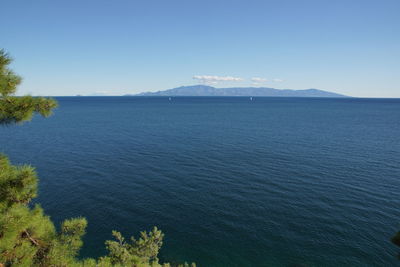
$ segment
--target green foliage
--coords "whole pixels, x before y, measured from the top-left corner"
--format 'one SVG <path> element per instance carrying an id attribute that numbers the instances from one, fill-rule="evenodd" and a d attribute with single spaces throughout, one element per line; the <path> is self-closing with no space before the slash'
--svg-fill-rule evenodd
<path id="1" fill-rule="evenodd" d="M 30 120 L 35 113 L 37 113 L 45 117 L 51 115 L 51 110 L 57 107 L 57 103 L 54 99 L 41 97 L 34 97 L 30 96 L 18 97 L 14 96 L 18 85 L 20 84 L 22 79 L 7 67 L 13 61 L 4 50 L 0 50 L 0 123 L 5 124 L 18 123 Z"/>
<path id="2" fill-rule="evenodd" d="M 83 244 L 82 240 L 81 242 L 81 237 L 85 234 L 85 230 L 87 225 L 87 220 L 84 218 L 76 218 L 74 219 L 70 219 L 66 220 L 62 223 L 61 230 L 61 234 L 60 238 L 63 244 L 65 244 L 72 255 L 77 255 L 79 250 Z"/>
<path id="3" fill-rule="evenodd" d="M 0 262 L 7 265 L 24 266 L 32 266 L 38 258 L 52 243 L 56 234 L 54 226 L 48 216 L 43 215 L 43 211 L 38 204 L 33 208 L 29 208 L 28 203 L 36 194 L 37 179 L 33 168 L 26 166 L 19 167 L 11 165 L 8 160 L 4 155 L 0 155 L 0 220 Z"/>
<path id="4" fill-rule="evenodd" d="M 98 259 L 78 259 L 79 249 L 83 246 L 82 238 L 85 233 L 87 222 L 85 218 L 77 218 L 65 220 L 58 231 L 48 216 L 44 214 L 43 210 L 39 205 L 29 206 L 31 200 L 37 196 L 37 187 L 38 179 L 35 169 L 29 165 L 18 166 L 12 165 L 6 156 L 0 154 L 0 266 L 18 266 L 87 267 L 129 266 L 142 267 L 171 266 L 167 263 L 160 265 L 157 256 L 162 245 L 163 233 L 155 227 L 151 232 L 142 232 L 139 240 L 132 237 L 128 243 L 119 232 L 113 231 L 114 240 L 105 242 L 109 254 Z M 29 96 L 19 97 L 14 96 L 17 86 L 21 82 L 21 78 L 8 69 L 11 59 L 4 51 L 0 49 L 0 124 L 21 123 L 30 119 L 36 113 L 47 117 L 57 105 L 55 100 L 47 98 L 38 98 Z M 182 267 L 190 267 L 186 262 Z M 190 266 L 195 267 L 194 263 Z"/>
<path id="5" fill-rule="evenodd" d="M 137 240 L 133 237 L 131 238 L 131 242 L 126 242 L 123 236 L 118 231 L 113 231 L 112 233 L 116 241 L 106 241 L 106 246 L 109 252 L 109 256 L 103 258 L 103 260 L 108 260 L 113 264 L 121 264 L 127 266 L 146 266 L 149 262 L 151 266 L 156 266 L 158 263 L 158 257 L 157 259 L 158 252 L 162 245 L 162 240 L 164 236 L 161 231 L 154 227 L 154 229 L 148 233 L 146 232 L 141 232 L 141 237 Z"/>
<path id="6" fill-rule="evenodd" d="M 6 157 L 0 154 L 0 208 L 5 208 L 10 206 L 15 203 L 29 203 L 32 198 L 36 197 L 37 183 L 37 179 L 36 174 L 34 168 L 26 165 L 17 167 L 11 165 Z"/>

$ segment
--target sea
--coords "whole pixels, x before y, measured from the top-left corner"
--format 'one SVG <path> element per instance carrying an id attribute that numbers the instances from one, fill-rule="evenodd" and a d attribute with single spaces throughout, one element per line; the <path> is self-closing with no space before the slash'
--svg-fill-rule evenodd
<path id="1" fill-rule="evenodd" d="M 35 117 L 26 124 L 0 127 L 0 152 L 7 154 L 14 164 L 30 164 L 36 167 L 40 181 L 38 198 L 34 201 L 40 204 L 58 227 L 64 219 L 83 216 L 88 219 L 88 227 L 80 257 L 97 257 L 106 254 L 104 241 L 112 238 L 111 231 L 118 230 L 127 237 L 138 236 L 140 231 L 149 230 L 156 226 L 165 233 L 164 243 L 159 255 L 160 261 L 173 263 L 194 262 L 201 266 L 400 266 L 399 249 L 389 241 L 400 228 L 400 99 L 324 98 L 230 97 L 127 97 L 56 97 L 60 105 L 49 118 Z"/>

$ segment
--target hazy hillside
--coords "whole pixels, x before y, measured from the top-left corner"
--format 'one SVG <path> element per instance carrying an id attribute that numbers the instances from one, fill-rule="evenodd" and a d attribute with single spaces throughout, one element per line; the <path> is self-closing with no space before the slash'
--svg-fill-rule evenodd
<path id="1" fill-rule="evenodd" d="M 331 92 L 315 89 L 294 90 L 290 89 L 278 89 L 263 87 L 243 87 L 221 88 L 216 88 L 211 86 L 201 85 L 196 85 L 192 86 L 184 86 L 167 90 L 155 92 L 148 92 L 137 94 L 137 96 L 265 96 L 288 97 L 348 97 L 343 95 Z"/>

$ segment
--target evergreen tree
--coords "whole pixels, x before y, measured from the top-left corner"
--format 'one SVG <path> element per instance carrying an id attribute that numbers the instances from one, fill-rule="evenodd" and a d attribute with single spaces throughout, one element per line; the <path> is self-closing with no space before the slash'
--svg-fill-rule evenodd
<path id="1" fill-rule="evenodd" d="M 14 96 L 18 85 L 20 84 L 22 79 L 11 70 L 8 67 L 12 60 L 4 50 L 0 50 L 0 123 L 4 124 L 17 123 L 23 122 L 31 119 L 34 113 L 38 113 L 44 116 L 49 116 L 51 112 L 57 105 L 56 101 L 50 98 L 36 97 L 29 96 L 19 97 Z"/>
<path id="2" fill-rule="evenodd" d="M 94 266 L 135 266 L 139 267 L 154 266 L 171 266 L 167 263 L 161 265 L 157 256 L 162 244 L 163 236 L 162 232 L 156 228 L 149 232 L 143 232 L 138 240 L 132 237 L 130 242 L 126 242 L 124 238 L 119 232 L 112 231 L 116 241 L 105 241 L 109 254 L 98 259 L 87 259 L 81 260 L 77 259 L 79 250 L 83 244 L 82 237 L 85 233 L 87 222 L 85 218 L 77 218 L 65 220 L 58 231 L 48 216 L 45 215 L 43 209 L 37 204 L 33 207 L 28 206 L 31 200 L 37 196 L 37 187 L 38 179 L 34 168 L 28 165 L 18 166 L 12 165 L 6 156 L 0 154 L 0 267 L 7 266 L 83 266 L 87 267 Z M 22 123 L 32 118 L 35 113 L 46 117 L 50 115 L 53 109 L 58 106 L 54 99 L 48 98 L 27 96 L 19 97 L 15 96 L 16 90 L 22 79 L 7 67 L 12 60 L 4 50 L 0 50 L 0 124 L 6 125 Z M 189 266 L 186 262 L 183 266 Z"/>

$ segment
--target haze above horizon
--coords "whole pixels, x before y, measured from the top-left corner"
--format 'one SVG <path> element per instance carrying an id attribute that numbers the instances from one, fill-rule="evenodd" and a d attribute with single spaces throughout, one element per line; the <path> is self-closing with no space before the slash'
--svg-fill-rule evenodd
<path id="1" fill-rule="evenodd" d="M 20 94 L 46 95 L 87 95 L 97 93 L 119 95 L 161 90 L 200 83 L 220 87 L 263 87 L 299 89 L 314 88 L 356 97 L 400 97 L 400 33 L 400 0 L 310 1 L 209 1 L 195 2 L 182 0 L 141 2 L 125 1 L 53 1 L 47 0 L 27 1 L 5 1 L 2 5 L 0 36 L 1 46 L 15 59 L 12 68 L 25 79 L 20 88 Z"/>

